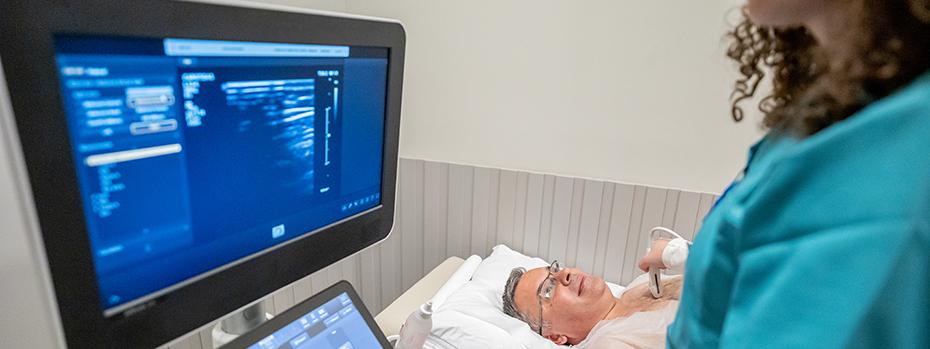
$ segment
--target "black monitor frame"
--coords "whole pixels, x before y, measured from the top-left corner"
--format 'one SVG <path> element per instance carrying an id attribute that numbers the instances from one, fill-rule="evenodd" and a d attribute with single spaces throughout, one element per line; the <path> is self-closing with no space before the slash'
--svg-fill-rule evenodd
<path id="1" fill-rule="evenodd" d="M 387 237 L 393 226 L 405 40 L 404 28 L 399 22 L 318 14 L 180 1 L 148 0 L 10 0 L 0 2 L 0 55 L 28 173 L 64 334 L 69 348 L 152 348 L 188 333 Z M 105 318 L 99 295 L 84 215 L 55 58 L 53 35 L 69 34 L 160 38 L 165 37 L 215 40 L 273 42 L 307 44 L 389 47 L 389 57 L 381 199 L 381 205 L 349 220 L 327 228 L 327 232 L 301 237 L 282 246 L 116 315 Z"/>

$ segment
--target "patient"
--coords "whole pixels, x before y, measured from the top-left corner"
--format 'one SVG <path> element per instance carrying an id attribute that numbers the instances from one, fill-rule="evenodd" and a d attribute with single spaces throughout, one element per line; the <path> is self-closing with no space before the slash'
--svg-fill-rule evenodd
<path id="1" fill-rule="evenodd" d="M 548 267 L 537 268 L 526 271 L 522 268 L 514 269 L 507 281 L 502 298 L 504 313 L 529 324 L 532 330 L 559 345 L 577 345 L 581 348 L 595 348 L 652 347 L 665 348 L 666 327 L 674 320 L 682 285 L 682 277 L 665 277 L 662 281 L 664 289 L 663 298 L 655 299 L 649 290 L 646 275 L 636 278 L 618 298 L 613 295 L 604 280 L 577 269 L 561 267 L 556 261 Z"/>

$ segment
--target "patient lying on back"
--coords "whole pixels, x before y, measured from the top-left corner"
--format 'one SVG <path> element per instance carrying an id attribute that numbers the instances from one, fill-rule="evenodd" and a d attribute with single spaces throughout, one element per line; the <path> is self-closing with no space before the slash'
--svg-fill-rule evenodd
<path id="1" fill-rule="evenodd" d="M 503 296 L 503 309 L 505 313 L 529 324 L 532 330 L 559 345 L 578 345 L 582 348 L 665 347 L 665 329 L 673 321 L 681 291 L 682 277 L 665 277 L 662 281 L 664 289 L 662 298 L 655 299 L 649 290 L 646 275 L 636 278 L 618 298 L 613 295 L 604 280 L 574 268 L 560 268 L 556 263 L 547 267 L 528 270 L 517 268 L 513 270 L 506 284 Z"/>

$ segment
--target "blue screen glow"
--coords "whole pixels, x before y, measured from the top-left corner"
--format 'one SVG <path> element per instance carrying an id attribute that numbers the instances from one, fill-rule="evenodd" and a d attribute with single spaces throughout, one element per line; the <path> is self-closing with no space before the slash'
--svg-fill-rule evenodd
<path id="1" fill-rule="evenodd" d="M 385 48 L 184 40 L 57 36 L 56 52 L 63 97 L 102 303 L 110 315 L 166 292 L 215 269 L 379 205 L 388 56 Z"/>

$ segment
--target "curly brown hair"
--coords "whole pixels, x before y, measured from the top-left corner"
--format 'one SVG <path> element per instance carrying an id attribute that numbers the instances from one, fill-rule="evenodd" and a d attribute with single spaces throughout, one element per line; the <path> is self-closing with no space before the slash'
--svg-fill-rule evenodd
<path id="1" fill-rule="evenodd" d="M 727 35 L 732 41 L 726 55 L 738 63 L 741 76 L 737 81 L 732 96 L 732 117 L 737 121 L 742 120 L 744 113 L 739 103 L 753 96 L 767 73 L 771 73 L 772 93 L 762 98 L 758 107 L 764 113 L 763 125 L 770 129 L 791 132 L 803 137 L 812 135 L 837 122 L 842 121 L 874 101 L 889 95 L 912 81 L 930 68 L 930 0 L 849 0 L 860 15 L 851 18 L 852 28 L 841 28 L 842 35 L 829 50 L 818 43 L 808 30 L 802 27 L 781 29 L 759 27 L 749 20 L 745 5 L 742 9 L 743 20 Z"/>

